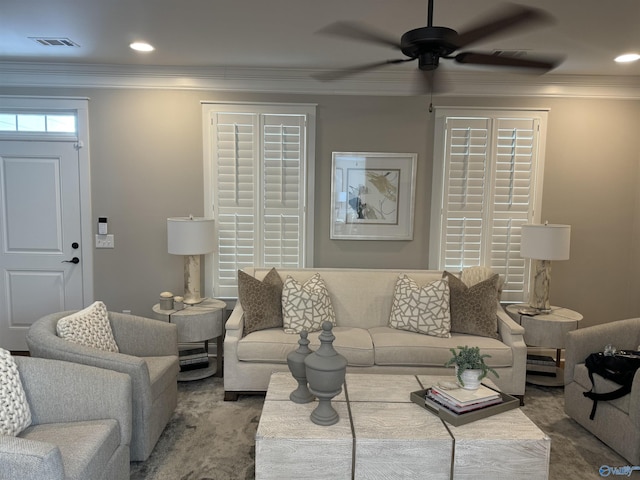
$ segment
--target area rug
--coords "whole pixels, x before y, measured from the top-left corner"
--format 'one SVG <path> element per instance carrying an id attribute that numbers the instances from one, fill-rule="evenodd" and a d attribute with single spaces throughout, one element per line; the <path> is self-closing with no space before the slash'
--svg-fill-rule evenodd
<path id="1" fill-rule="evenodd" d="M 215 377 L 193 382 L 179 383 L 178 407 L 147 462 L 131 462 L 131 480 L 246 480 L 255 478 L 255 436 L 264 400 L 264 396 L 241 396 L 237 402 L 223 402 L 223 379 Z M 564 403 L 563 389 L 527 385 L 523 412 L 552 439 L 551 450 L 550 480 L 583 480 L 604 478 L 599 474 L 601 466 L 618 467 L 629 466 L 627 462 L 579 425 L 564 414 Z M 609 472 L 609 478 L 640 478 L 640 472 L 633 472 L 630 477 Z"/>

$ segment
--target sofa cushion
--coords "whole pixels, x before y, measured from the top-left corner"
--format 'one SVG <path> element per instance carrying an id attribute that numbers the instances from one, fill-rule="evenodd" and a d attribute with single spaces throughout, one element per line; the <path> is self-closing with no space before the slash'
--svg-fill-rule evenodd
<path id="1" fill-rule="evenodd" d="M 97 348 L 105 351 L 118 352 L 119 350 L 114 338 L 112 330 L 109 321 L 107 309 L 104 303 L 100 301 L 97 301 L 88 307 L 58 320 L 56 327 L 57 335 L 62 338 L 88 347 Z"/>
<path id="2" fill-rule="evenodd" d="M 394 291 L 389 326 L 393 328 L 440 337 L 449 337 L 451 320 L 449 307 L 450 299 L 448 283 L 446 279 L 440 279 L 427 284 L 421 287 L 412 279 L 403 273 L 398 276 Z"/>
<path id="3" fill-rule="evenodd" d="M 574 381 L 583 387 L 585 392 L 591 390 L 592 384 L 588 375 L 588 370 L 585 364 L 577 364 L 574 368 Z M 613 382 L 598 375 L 596 373 L 594 376 L 595 387 L 594 391 L 597 393 L 605 393 L 617 390 L 621 386 Z M 619 409 L 628 415 L 630 406 L 630 395 L 626 395 L 620 398 L 608 401 L 606 402 Z"/>
<path id="4" fill-rule="evenodd" d="M 26 396 L 16 363 L 9 351 L 0 348 L 0 435 L 5 435 L 16 436 L 31 424 L 31 413 L 30 408 L 27 402 Z"/>
<path id="5" fill-rule="evenodd" d="M 418 334 L 386 327 L 376 327 L 369 330 L 373 342 L 375 355 L 375 364 L 382 366 L 427 366 L 442 367 L 451 357 L 450 348 L 456 348 L 460 345 L 480 346 L 481 353 L 492 355 L 484 361 L 493 368 L 508 367 L 513 366 L 513 357 L 511 348 L 496 339 L 456 333 L 452 333 L 450 338 L 442 338 Z"/>
<path id="6" fill-rule="evenodd" d="M 276 328 L 254 332 L 238 341 L 237 352 L 238 359 L 242 361 L 286 364 L 287 355 L 298 347 L 299 335 L 285 333 L 282 329 Z M 372 366 L 374 362 L 373 345 L 368 330 L 351 327 L 333 327 L 332 333 L 336 337 L 333 343 L 335 350 L 346 358 L 349 366 Z M 319 336 L 321 331 L 309 333 L 310 348 L 315 351 L 320 345 Z"/>
<path id="7" fill-rule="evenodd" d="M 238 290 L 239 300 L 242 306 L 244 313 L 244 327 L 243 334 L 245 335 L 258 330 L 283 326 L 282 305 L 281 299 L 283 287 L 283 283 L 275 268 L 272 268 L 262 281 L 255 278 L 240 270 L 238 272 Z"/>
<path id="8" fill-rule="evenodd" d="M 58 446 L 64 462 L 65 478 L 72 480 L 99 479 L 107 468 L 107 464 L 120 444 L 120 428 L 118 422 L 112 418 L 102 420 L 44 424 L 32 426 L 25 430 L 19 437 L 30 440 L 45 442 Z"/>
<path id="9" fill-rule="evenodd" d="M 494 338 L 498 338 L 497 312 L 498 302 L 498 295 L 497 286 L 499 275 L 495 274 L 490 278 L 468 288 L 464 283 L 454 275 L 445 271 L 443 275 L 448 279 L 451 298 L 451 332 L 471 334 Z"/>
<path id="10" fill-rule="evenodd" d="M 283 286 L 282 297 L 283 324 L 285 333 L 294 334 L 299 333 L 304 330 L 312 332 L 321 330 L 321 326 L 324 321 L 329 321 L 334 325 L 336 324 L 335 315 L 329 294 L 320 273 L 316 273 L 312 277 L 302 284 L 290 276 L 287 276 Z"/>

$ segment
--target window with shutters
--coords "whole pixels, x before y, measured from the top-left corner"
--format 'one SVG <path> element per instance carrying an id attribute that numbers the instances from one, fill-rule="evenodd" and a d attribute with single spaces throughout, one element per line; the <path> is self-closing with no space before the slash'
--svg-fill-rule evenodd
<path id="1" fill-rule="evenodd" d="M 436 128 L 434 140 L 434 166 L 430 244 L 430 267 L 455 272 L 467 267 L 480 265 L 489 266 L 504 279 L 502 302 L 526 302 L 529 287 L 529 261 L 520 257 L 520 238 L 521 226 L 526 223 L 539 223 L 544 159 L 544 146 L 547 112 L 543 111 L 451 109 L 437 109 L 436 114 Z"/>
<path id="2" fill-rule="evenodd" d="M 313 234 L 312 207 L 313 193 L 315 105 L 232 104 L 219 104 L 203 104 L 203 119 L 205 126 L 205 211 L 216 219 L 217 247 L 213 254 L 208 256 L 205 277 L 205 288 L 217 298 L 237 298 L 237 270 L 250 266 L 297 268 L 312 264 L 312 244 Z"/>

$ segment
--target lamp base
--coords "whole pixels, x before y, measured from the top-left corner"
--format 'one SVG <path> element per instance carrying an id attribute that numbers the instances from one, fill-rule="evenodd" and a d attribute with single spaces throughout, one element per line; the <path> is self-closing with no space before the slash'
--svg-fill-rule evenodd
<path id="1" fill-rule="evenodd" d="M 547 260 L 534 260 L 533 263 L 535 267 L 534 285 L 529 302 L 530 307 L 537 310 L 541 313 L 549 313 L 551 310 L 549 296 L 551 272 L 551 261 Z"/>
<path id="2" fill-rule="evenodd" d="M 184 288 L 185 292 L 184 297 L 184 303 L 190 305 L 201 303 L 204 299 L 200 294 L 200 255 L 191 255 L 185 256 L 184 271 Z"/>

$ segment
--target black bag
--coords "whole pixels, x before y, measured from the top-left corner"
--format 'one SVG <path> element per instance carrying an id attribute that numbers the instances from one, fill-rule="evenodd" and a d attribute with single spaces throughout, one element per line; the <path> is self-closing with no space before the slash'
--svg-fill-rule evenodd
<path id="1" fill-rule="evenodd" d="M 635 373 L 640 366 L 640 351 L 626 351 L 622 350 L 612 355 L 605 355 L 601 352 L 590 354 L 585 361 L 589 376 L 592 383 L 592 389 L 588 392 L 583 392 L 584 396 L 593 400 L 593 407 L 589 418 L 593 420 L 596 410 L 598 400 L 606 401 L 620 398 L 629 393 L 630 393 Z M 605 393 L 596 393 L 592 391 L 595 385 L 593 378 L 594 373 L 599 375 L 620 385 L 620 389 Z"/>

